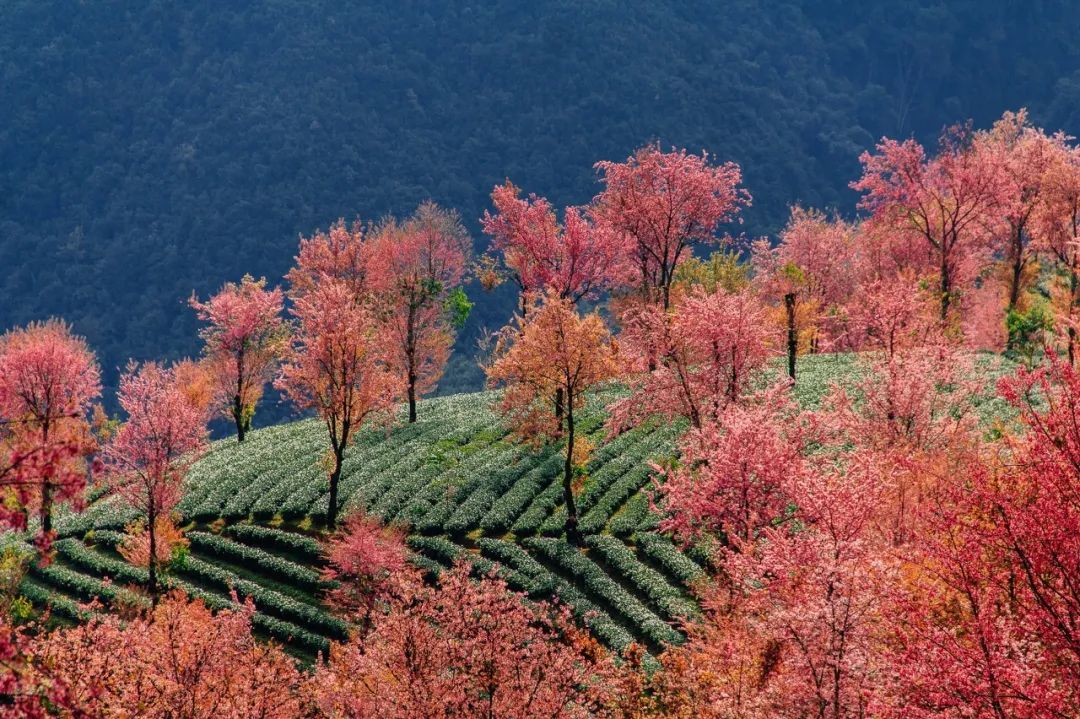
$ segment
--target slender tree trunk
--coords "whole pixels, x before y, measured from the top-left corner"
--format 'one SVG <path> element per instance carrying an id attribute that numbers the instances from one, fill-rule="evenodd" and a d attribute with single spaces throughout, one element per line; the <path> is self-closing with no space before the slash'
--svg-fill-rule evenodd
<path id="1" fill-rule="evenodd" d="M 147 586 L 153 608 L 157 606 L 159 597 L 158 582 L 157 559 L 156 548 L 157 550 L 156 525 L 156 508 L 152 499 L 147 513 L 149 546 L 148 577 Z"/>
<path id="2" fill-rule="evenodd" d="M 738 393 L 739 389 L 738 384 L 737 353 L 737 348 L 733 345 L 731 349 L 731 371 L 728 386 L 728 398 L 731 403 L 735 403 L 738 399 Z"/>
<path id="3" fill-rule="evenodd" d="M 575 422 L 573 412 L 573 395 L 567 392 L 566 413 L 567 441 L 563 483 L 564 499 L 567 512 L 566 530 L 568 539 L 573 542 L 577 542 L 579 538 L 577 526 L 578 522 L 577 510 L 573 490 L 573 459 L 575 443 Z"/>
<path id="4" fill-rule="evenodd" d="M 556 423 L 557 425 L 561 425 L 564 412 L 564 389 L 561 387 L 556 390 L 554 398 L 554 411 Z"/>
<path id="5" fill-rule="evenodd" d="M 416 385 L 417 385 L 415 335 L 415 309 L 410 303 L 407 324 L 406 351 L 407 375 L 407 393 L 409 412 L 409 423 L 415 423 L 417 419 L 417 408 Z"/>
<path id="6" fill-rule="evenodd" d="M 238 442 L 244 442 L 247 428 L 243 415 L 240 394 L 235 394 L 233 400 L 233 415 L 237 433 Z"/>
<path id="7" fill-rule="evenodd" d="M 1074 257 L 1073 265 L 1070 269 L 1070 296 L 1069 319 L 1072 320 L 1074 316 L 1074 310 L 1077 305 L 1077 290 L 1080 283 L 1080 276 L 1078 276 L 1077 263 Z M 1068 330 L 1068 359 L 1070 366 L 1075 367 L 1076 328 L 1070 323 Z"/>
<path id="8" fill-rule="evenodd" d="M 671 282 L 666 268 L 662 268 L 661 271 L 662 296 L 663 308 L 665 312 L 669 310 L 670 306 L 670 286 Z"/>
<path id="9" fill-rule="evenodd" d="M 52 489 L 51 484 L 48 479 L 44 479 L 42 483 L 42 500 L 40 513 L 41 525 L 43 534 L 49 534 L 52 530 L 51 512 L 52 508 Z"/>
<path id="10" fill-rule="evenodd" d="M 943 251 L 941 258 L 941 281 L 940 285 L 941 299 L 940 318 L 942 325 L 945 325 L 949 313 L 951 298 L 951 278 L 946 255 Z"/>
<path id="11" fill-rule="evenodd" d="M 409 424 L 417 422 L 417 403 L 416 392 L 415 375 L 411 372 L 410 372 L 407 390 L 409 411 Z"/>
<path id="12" fill-rule="evenodd" d="M 237 431 L 238 442 L 244 442 L 248 423 L 244 415 L 244 410 L 242 396 L 244 373 L 244 353 L 242 348 L 237 352 L 237 378 L 236 391 L 234 395 L 232 411 Z"/>
<path id="13" fill-rule="evenodd" d="M 1008 302 L 1006 310 L 1006 318 L 1014 311 L 1018 304 L 1024 263 L 1023 258 L 1023 240 L 1022 227 L 1015 227 L 1012 231 L 1010 284 Z M 1010 333 L 1007 338 L 1006 350 L 1013 350 L 1014 338 Z"/>
<path id="14" fill-rule="evenodd" d="M 784 295 L 787 320 L 787 339 L 788 373 L 789 377 L 794 381 L 796 374 L 796 361 L 798 342 L 798 338 L 796 324 L 796 297 L 795 293 L 788 293 Z"/>
<path id="15" fill-rule="evenodd" d="M 343 464 L 344 446 L 344 441 L 339 447 L 334 447 L 334 467 L 329 478 L 329 493 L 326 520 L 327 529 L 333 531 L 336 527 L 338 508 L 338 487 Z"/>
<path id="16" fill-rule="evenodd" d="M 49 476 L 42 476 L 42 483 L 40 515 L 42 534 L 46 535 L 52 531 L 52 486 Z M 48 447 L 49 427 L 49 420 L 45 419 L 42 428 L 42 444 L 44 450 Z"/>
<path id="17" fill-rule="evenodd" d="M 1008 310 L 1014 310 L 1019 300 L 1024 263 L 1023 250 L 1023 227 L 1016 227 L 1013 232 L 1012 255 L 1012 261 Z"/>

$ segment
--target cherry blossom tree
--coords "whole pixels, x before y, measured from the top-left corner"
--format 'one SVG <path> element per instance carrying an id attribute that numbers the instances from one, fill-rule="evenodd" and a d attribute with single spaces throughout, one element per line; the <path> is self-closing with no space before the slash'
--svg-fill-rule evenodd
<path id="1" fill-rule="evenodd" d="M 903 349 L 941 342 L 943 334 L 933 297 L 923 289 L 924 284 L 921 278 L 908 269 L 889 276 L 868 279 L 862 285 L 857 297 L 853 297 L 845 309 L 847 317 L 847 345 L 856 350 L 882 352 L 886 358 L 892 358 Z"/>
<path id="2" fill-rule="evenodd" d="M 378 228 L 369 240 L 368 261 L 369 282 L 376 296 L 376 304 L 394 346 L 393 367 L 404 377 L 410 424 L 417 419 L 417 398 L 435 389 L 453 345 L 455 328 L 460 326 L 471 307 L 460 288 L 471 253 L 471 241 L 456 212 L 445 210 L 430 202 L 424 202 L 407 222 L 388 221 Z"/>
<path id="3" fill-rule="evenodd" d="M 205 448 L 207 441 L 206 415 L 195 406 L 177 383 L 173 370 L 156 363 L 135 364 L 131 363 L 119 381 L 118 401 L 126 418 L 104 449 L 104 460 L 111 488 L 141 515 L 147 536 L 148 581 L 147 589 L 156 604 L 159 593 L 158 578 L 160 558 L 157 546 L 160 519 L 169 515 L 180 499 L 182 481 L 191 465 Z"/>
<path id="4" fill-rule="evenodd" d="M 689 641 L 677 651 L 697 704 L 688 716 L 718 717 L 866 717 L 881 669 L 876 660 L 887 586 L 896 581 L 895 569 L 881 556 L 872 534 L 874 511 L 883 485 L 871 466 L 855 466 L 839 470 L 825 466 L 800 474 L 784 488 L 796 508 L 796 521 L 764 529 L 760 538 L 732 551 L 723 551 L 718 558 L 722 577 L 706 592 L 702 601 L 707 621 L 687 626 Z M 678 666 L 674 658 L 665 664 Z"/>
<path id="5" fill-rule="evenodd" d="M 1048 136 L 1041 130 L 1031 125 L 1026 109 L 1006 113 L 989 130 L 976 133 L 975 150 L 989 175 L 1001 171 L 1003 186 L 1003 197 L 999 213 L 1001 220 L 998 227 L 994 227 L 996 244 L 1003 250 L 1008 268 L 1006 314 L 1018 307 L 1034 254 L 1035 245 L 1032 241 L 1031 225 L 1032 217 L 1041 200 L 1044 175 L 1058 152 L 1063 149 L 1062 137 Z"/>
<path id="6" fill-rule="evenodd" d="M 839 326 L 834 320 L 839 310 L 855 293 L 856 269 L 855 236 L 853 228 L 839 219 L 830 219 L 820 212 L 795 206 L 775 248 L 764 240 L 754 243 L 753 261 L 757 286 L 773 301 L 783 303 L 787 336 L 788 364 L 789 377 L 795 378 L 795 358 L 802 346 L 812 353 L 822 345 L 838 338 Z"/>
<path id="7" fill-rule="evenodd" d="M 329 493 L 326 520 L 328 529 L 335 529 L 338 508 L 338 488 L 345 451 L 365 421 L 381 416 L 388 417 L 401 390 L 399 378 L 389 368 L 386 344 L 378 333 L 379 324 L 374 312 L 366 303 L 358 303 L 350 284 L 324 276 L 311 289 L 296 297 L 291 311 L 297 322 L 293 351 L 283 365 L 275 384 L 298 409 L 315 411 L 326 426 L 329 442 Z"/>
<path id="8" fill-rule="evenodd" d="M 639 149 L 623 163 L 604 161 L 595 165 L 605 189 L 594 200 L 593 213 L 598 220 L 629 240 L 636 278 L 644 302 L 661 305 L 666 311 L 670 305 L 670 291 L 678 265 L 691 255 L 695 246 L 714 241 L 718 225 L 736 218 L 740 209 L 750 205 L 751 195 L 739 186 L 743 176 L 738 165 L 731 162 L 711 166 L 708 154 L 694 155 L 682 150 L 665 153 L 655 144 Z"/>
<path id="9" fill-rule="evenodd" d="M 301 237 L 294 265 L 285 277 L 290 284 L 290 297 L 295 299 L 313 290 L 324 277 L 342 282 L 358 300 L 368 292 L 368 281 L 366 234 L 359 220 L 348 226 L 342 218 L 325 231 L 318 231 L 308 238 Z"/>
<path id="10" fill-rule="evenodd" d="M 1057 269 L 1065 277 L 1064 308 L 1060 313 L 1066 326 L 1068 356 L 1071 364 L 1076 362 L 1076 314 L 1080 299 L 1080 148 L 1065 145 L 1062 139 L 1060 151 L 1055 154 L 1043 176 L 1039 202 L 1030 221 L 1038 250 L 1053 260 Z"/>
<path id="11" fill-rule="evenodd" d="M 790 477 L 805 471 L 803 453 L 806 441 L 805 433 L 793 417 L 797 413 L 786 384 L 776 386 L 741 404 L 728 404 L 714 420 L 697 429 L 692 429 L 679 441 L 680 461 L 677 467 L 667 470 L 657 487 L 662 506 L 669 515 L 661 524 L 661 530 L 671 532 L 680 540 L 688 542 L 707 534 L 745 543 L 755 538 L 760 531 L 784 515 L 787 501 L 781 488 Z"/>
<path id="12" fill-rule="evenodd" d="M 356 624 L 362 635 L 369 630 L 378 604 L 405 598 L 421 582 L 420 573 L 409 565 L 404 532 L 398 528 L 384 526 L 376 519 L 359 512 L 348 516 L 339 532 L 327 541 L 324 550 L 328 565 L 323 571 L 324 579 L 337 585 L 327 593 L 327 599 L 332 605 Z"/>
<path id="13" fill-rule="evenodd" d="M 509 591 L 503 581 L 492 576 L 471 580 L 467 562 L 441 574 L 437 587 L 422 587 L 414 598 L 376 616 L 373 629 L 365 638 L 331 646 L 330 664 L 317 666 L 313 684 L 314 702 L 324 716 L 378 716 L 387 719 L 449 719 L 453 717 L 488 717 L 492 719 L 566 719 L 591 717 L 604 688 L 597 680 L 607 661 L 600 651 L 574 629 L 568 610 L 543 604 L 527 605 L 523 596 Z"/>
<path id="14" fill-rule="evenodd" d="M 668 418 L 687 417 L 696 429 L 716 418 L 727 404 L 739 401 L 755 373 L 762 369 L 770 353 L 773 337 L 759 300 L 750 292 L 731 293 L 721 290 L 711 293 L 696 288 L 669 313 L 656 306 L 641 306 L 631 311 L 629 321 L 620 336 L 620 347 L 632 391 L 631 396 L 612 404 L 610 424 L 620 430 L 657 414 Z"/>
<path id="15" fill-rule="evenodd" d="M 200 319 L 209 324 L 199 333 L 205 344 L 205 352 L 212 382 L 214 403 L 224 415 L 232 418 L 236 427 L 238 441 L 243 442 L 266 384 L 272 380 L 278 363 L 287 347 L 288 333 L 282 317 L 284 296 L 280 289 L 267 290 L 265 279 L 256 280 L 246 274 L 239 284 L 228 283 L 204 304 L 193 295 L 189 303 Z"/>
<path id="16" fill-rule="evenodd" d="M 40 532 L 46 542 L 52 531 L 52 512 L 56 501 L 81 501 L 90 465 L 87 459 L 96 447 L 89 433 L 87 417 L 91 404 L 100 394 L 100 373 L 96 359 L 84 340 L 73 335 L 67 325 L 56 319 L 7 332 L 0 339 L 0 486 L 11 490 L 17 507 L 27 510 L 36 509 L 40 522 Z M 17 526 L 24 526 L 26 516 L 18 517 L 21 510 L 7 516 Z"/>
<path id="17" fill-rule="evenodd" d="M 90 719 L 93 715 L 86 712 L 83 704 L 62 676 L 47 662 L 39 656 L 37 626 L 13 626 L 6 616 L 0 624 L 0 696 L 4 697 L 0 705 L 0 719 L 44 719 L 55 716 L 71 717 L 75 719 Z"/>
<path id="18" fill-rule="evenodd" d="M 178 592 L 165 596 L 151 614 L 126 622 L 114 616 L 97 615 L 87 623 L 40 636 L 32 649 L 36 664 L 49 668 L 66 689 L 66 696 L 79 710 L 62 716 L 83 717 L 174 717 L 178 719 L 293 719 L 306 713 L 302 690 L 306 681 L 290 657 L 277 646 L 256 639 L 250 630 L 255 608 L 249 603 L 213 614 L 200 600 L 191 601 Z"/>
<path id="19" fill-rule="evenodd" d="M 618 375 L 615 345 L 602 319 L 595 313 L 580 317 L 571 302 L 550 291 L 543 302 L 524 319 L 518 317 L 518 327 L 502 335 L 493 360 L 486 369 L 489 386 L 505 386 L 501 407 L 519 437 L 535 442 L 557 439 L 566 439 L 563 485 L 568 537 L 576 538 L 577 514 L 573 488 L 574 469 L 581 461 L 580 451 L 583 446 L 576 437 L 576 413 L 583 408 L 587 390 Z M 552 404 L 550 398 L 560 391 L 565 402 L 564 409 Z"/>
<path id="20" fill-rule="evenodd" d="M 494 188 L 491 197 L 497 213 L 485 212 L 481 222 L 485 232 L 492 237 L 492 249 L 501 253 L 503 264 L 519 288 L 521 313 L 526 314 L 531 297 L 553 291 L 561 298 L 576 303 L 624 283 L 628 276 L 627 242 L 624 236 L 608 225 L 591 221 L 586 211 L 573 207 L 565 208 L 563 222 L 559 223 L 554 209 L 546 199 L 535 195 L 521 199 L 519 190 L 508 181 Z"/>
<path id="21" fill-rule="evenodd" d="M 937 155 L 928 158 L 923 147 L 913 139 L 902 142 L 886 138 L 878 145 L 875 153 L 864 152 L 860 158 L 863 165 L 863 176 L 851 186 L 864 194 L 859 206 L 871 213 L 871 222 L 881 230 L 897 232 L 926 253 L 927 268 L 936 272 L 940 286 L 939 315 L 943 324 L 949 319 L 951 306 L 961 290 L 972 278 L 983 261 L 989 226 L 1004 206 L 1006 188 L 1001 163 L 987 163 L 986 156 L 974 151 L 968 130 L 955 126 L 942 135 Z"/>

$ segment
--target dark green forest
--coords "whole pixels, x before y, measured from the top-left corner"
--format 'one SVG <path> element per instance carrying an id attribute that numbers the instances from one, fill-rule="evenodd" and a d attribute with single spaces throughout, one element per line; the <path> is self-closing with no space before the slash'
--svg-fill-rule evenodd
<path id="1" fill-rule="evenodd" d="M 585 204 L 597 190 L 592 163 L 623 157 L 651 140 L 740 162 L 755 202 L 736 231 L 754 235 L 776 232 L 793 201 L 854 212 L 858 155 L 884 134 L 932 141 L 944 125 L 969 118 L 985 127 L 1004 110 L 1027 106 L 1040 126 L 1080 133 L 1080 4 L 1069 2 L 792 0 L 788 2 L 661 0 L 442 3 L 322 0 L 87 2 L 7 1 L 0 7 L 0 328 L 57 315 L 66 318 L 98 351 L 110 382 L 127 358 L 176 357 L 197 353 L 196 320 L 184 302 L 193 290 L 203 295 L 246 272 L 278 280 L 291 263 L 298 237 L 339 218 L 376 219 L 386 213 L 406 213 L 426 198 L 459 209 L 482 249 L 478 223 L 492 186 L 506 178 L 559 204 Z M 477 387 L 476 340 L 482 327 L 501 326 L 513 303 L 470 287 L 476 305 L 441 390 L 454 391 Z"/>

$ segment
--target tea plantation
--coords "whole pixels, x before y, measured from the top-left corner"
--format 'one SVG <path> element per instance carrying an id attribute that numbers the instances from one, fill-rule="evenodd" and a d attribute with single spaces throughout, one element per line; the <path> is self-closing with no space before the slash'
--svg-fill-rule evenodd
<path id="1" fill-rule="evenodd" d="M 480 572 L 497 571 L 516 589 L 535 599 L 560 599 L 603 642 L 616 651 L 635 641 L 656 655 L 665 644 L 681 642 L 680 623 L 697 612 L 691 589 L 703 573 L 704 555 L 692 547 L 684 551 L 657 531 L 659 518 L 650 506 L 651 462 L 673 456 L 681 426 L 654 422 L 610 438 L 603 427 L 604 407 L 617 393 L 612 389 L 591 399 L 582 426 L 595 448 L 579 482 L 580 546 L 565 541 L 559 448 L 539 450 L 513 443 L 494 408 L 495 393 L 478 393 L 432 399 L 421 403 L 418 422 L 364 430 L 348 452 L 340 491 L 346 510 L 362 509 L 390 523 L 407 524 L 414 563 L 434 573 L 463 556 Z M 179 509 L 190 545 L 188 555 L 170 569 L 166 582 L 219 607 L 250 596 L 256 606 L 255 629 L 306 660 L 327 649 L 329 640 L 346 637 L 347 627 L 321 603 L 319 519 L 326 509 L 325 430 L 319 422 L 310 419 L 256 430 L 243 445 L 232 439 L 218 440 L 191 470 Z M 23 593 L 37 606 L 48 605 L 59 620 L 78 620 L 87 610 L 79 605 L 97 596 L 106 607 L 146 603 L 143 595 L 129 587 L 145 580 L 145 571 L 126 563 L 114 549 L 132 515 L 109 498 L 59 520 L 56 561 L 44 569 L 34 568 L 23 584 Z M 814 404 L 833 381 L 852 377 L 854 364 L 849 356 L 820 356 L 801 361 L 798 395 L 803 404 Z"/>

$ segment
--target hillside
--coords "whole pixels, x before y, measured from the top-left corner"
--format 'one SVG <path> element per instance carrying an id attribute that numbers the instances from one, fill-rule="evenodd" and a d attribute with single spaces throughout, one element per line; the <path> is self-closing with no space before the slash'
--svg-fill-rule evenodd
<path id="1" fill-rule="evenodd" d="M 348 452 L 341 492 L 346 508 L 362 508 L 388 522 L 406 522 L 410 528 L 408 543 L 419 566 L 435 573 L 463 554 L 483 573 L 497 566 L 512 587 L 536 599 L 560 598 L 608 646 L 619 649 L 634 641 L 657 653 L 665 643 L 680 643 L 679 619 L 697 612 L 690 589 L 702 573 L 703 554 L 691 547 L 684 552 L 656 531 L 658 516 L 649 508 L 650 462 L 672 455 L 679 428 L 654 422 L 609 439 L 602 427 L 603 408 L 614 390 L 592 398 L 582 425 L 596 446 L 579 493 L 581 547 L 565 542 L 558 449 L 538 451 L 509 442 L 504 425 L 492 411 L 493 393 L 459 395 L 423 401 L 417 424 L 365 430 Z M 345 626 L 320 603 L 318 516 L 326 510 L 325 476 L 318 460 L 324 451 L 324 428 L 312 419 L 256 430 L 242 446 L 233 440 L 219 440 L 191 471 L 180 509 L 191 541 L 190 556 L 170 577 L 172 584 L 219 607 L 228 603 L 230 589 L 256 602 L 256 629 L 307 660 L 345 633 Z M 61 519 L 56 561 L 47 569 L 34 569 L 22 592 L 38 606 L 50 605 L 57 617 L 78 618 L 76 603 L 96 596 L 115 605 L 146 602 L 144 596 L 123 587 L 145 579 L 145 572 L 124 563 L 114 548 L 130 515 L 101 500 L 82 513 Z M 822 355 L 801 359 L 797 397 L 804 407 L 813 406 L 833 382 L 848 383 L 858 374 L 851 355 Z M 1008 365 L 994 359 L 981 362 L 988 382 Z M 984 418 L 1000 417 L 1001 403 L 991 402 L 984 407 Z"/>
<path id="2" fill-rule="evenodd" d="M 776 231 L 794 201 L 852 211 L 858 154 L 884 134 L 932 140 L 944 124 L 970 117 L 983 128 L 1004 110 L 1027 104 L 1036 123 L 1079 134 L 1080 108 L 1074 28 L 1080 24 L 1080 7 L 1069 2 L 1007 3 L 918 1 L 857 3 L 672 0 L 433 3 L 274 0 L 226 7 L 209 0 L 69 3 L 12 0 L 0 12 L 0 328 L 63 315 L 99 352 L 109 385 L 128 358 L 189 356 L 197 351 L 196 319 L 181 302 L 195 289 L 202 296 L 247 272 L 277 281 L 290 264 L 298 236 L 338 219 L 408 212 L 426 197 L 459 210 L 482 248 L 477 222 L 493 185 L 507 178 L 560 204 L 587 202 L 597 190 L 592 163 L 620 159 L 652 139 L 740 162 L 755 202 L 739 230 L 754 235 Z M 510 303 L 471 291 L 478 304 L 441 390 L 462 391 L 480 386 L 473 357 L 477 331 L 503 325 Z M 258 421 L 283 417 L 284 410 L 266 407 Z"/>

